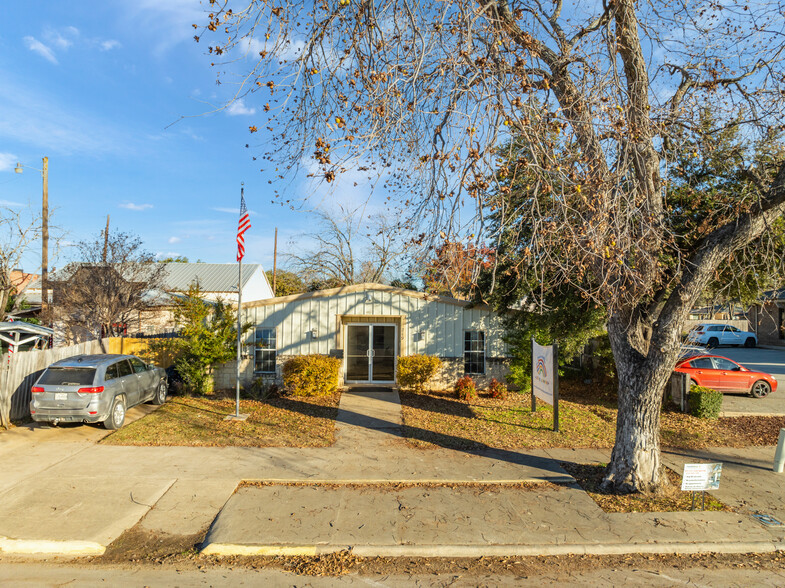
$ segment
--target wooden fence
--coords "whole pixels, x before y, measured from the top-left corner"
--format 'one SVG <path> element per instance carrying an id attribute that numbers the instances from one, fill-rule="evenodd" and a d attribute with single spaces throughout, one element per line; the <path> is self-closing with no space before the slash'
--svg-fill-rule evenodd
<path id="1" fill-rule="evenodd" d="M 29 416 L 29 405 L 31 398 L 30 389 L 45 368 L 55 361 L 82 354 L 100 354 L 104 353 L 131 354 L 145 357 L 149 339 L 142 339 L 114 337 L 91 341 L 71 346 L 40 350 L 21 351 L 11 354 L 10 361 L 7 353 L 0 356 L 0 425 L 5 425 L 12 419 L 21 419 Z M 170 357 L 148 358 L 161 367 L 168 367 L 172 362 Z"/>

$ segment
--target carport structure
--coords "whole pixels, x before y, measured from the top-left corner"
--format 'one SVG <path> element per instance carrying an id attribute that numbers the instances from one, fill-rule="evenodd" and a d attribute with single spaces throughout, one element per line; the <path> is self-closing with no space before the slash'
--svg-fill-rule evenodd
<path id="1" fill-rule="evenodd" d="M 38 348 L 43 349 L 48 347 L 53 333 L 53 329 L 44 326 L 23 322 L 12 321 L 10 322 L 0 322 L 0 340 L 8 345 L 8 360 L 10 361 L 11 356 L 19 346 L 33 343 L 32 348 Z"/>

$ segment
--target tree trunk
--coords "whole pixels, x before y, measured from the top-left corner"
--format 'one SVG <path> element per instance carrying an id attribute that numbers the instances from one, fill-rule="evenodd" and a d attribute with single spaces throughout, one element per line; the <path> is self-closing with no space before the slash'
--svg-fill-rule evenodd
<path id="1" fill-rule="evenodd" d="M 649 349 L 645 356 L 632 346 L 629 339 L 631 330 L 629 321 L 613 316 L 607 325 L 619 379 L 616 439 L 603 485 L 605 489 L 623 493 L 654 489 L 667 483 L 667 478 L 663 476 L 660 455 L 660 414 L 664 389 L 669 379 L 675 357 L 675 352 L 667 353 L 657 349 Z"/>

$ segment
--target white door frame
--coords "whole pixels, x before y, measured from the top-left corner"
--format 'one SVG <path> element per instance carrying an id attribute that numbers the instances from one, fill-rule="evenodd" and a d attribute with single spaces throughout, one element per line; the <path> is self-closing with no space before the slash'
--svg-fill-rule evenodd
<path id="1" fill-rule="evenodd" d="M 344 383 L 349 384 L 382 384 L 386 385 L 395 384 L 397 380 L 397 359 L 399 356 L 399 338 L 398 325 L 394 323 L 366 322 L 348 322 L 343 324 L 343 332 L 344 352 L 343 365 Z M 377 326 L 384 327 L 394 327 L 394 335 L 393 380 L 373 380 L 373 370 L 372 355 L 368 354 L 368 380 L 348 380 L 348 355 L 347 351 L 348 343 L 348 328 L 354 326 L 365 326 L 369 327 L 368 347 L 370 352 L 373 347 L 373 328 Z"/>

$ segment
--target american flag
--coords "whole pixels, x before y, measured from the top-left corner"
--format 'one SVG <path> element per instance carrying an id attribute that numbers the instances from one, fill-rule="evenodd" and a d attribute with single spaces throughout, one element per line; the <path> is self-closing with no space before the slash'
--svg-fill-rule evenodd
<path id="1" fill-rule="evenodd" d="M 241 190 L 241 196 L 240 215 L 238 224 L 237 239 L 237 261 L 240 262 L 244 256 L 245 251 L 244 242 L 244 234 L 251 226 L 247 209 L 244 199 L 243 193 Z"/>

